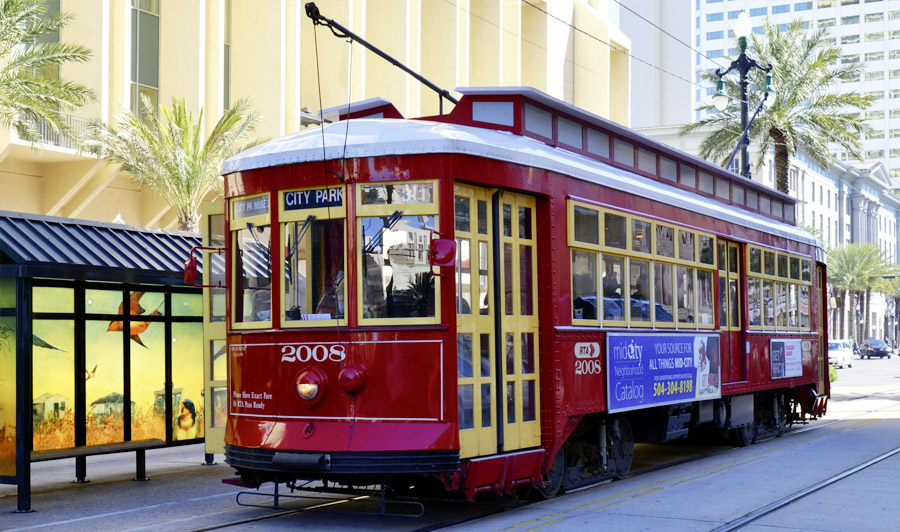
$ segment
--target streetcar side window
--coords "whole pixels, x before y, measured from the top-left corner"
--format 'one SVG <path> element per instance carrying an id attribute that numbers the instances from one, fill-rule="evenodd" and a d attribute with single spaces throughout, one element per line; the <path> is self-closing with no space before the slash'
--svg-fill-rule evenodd
<path id="1" fill-rule="evenodd" d="M 271 237 L 269 199 L 268 194 L 231 199 L 230 231 L 232 235 L 234 290 L 234 299 L 232 303 L 232 320 L 236 328 L 264 328 L 271 327 L 272 313 Z"/>
<path id="2" fill-rule="evenodd" d="M 330 326 L 346 324 L 346 310 L 345 305 L 347 294 L 345 279 L 346 265 L 344 259 L 346 247 L 345 234 L 346 207 L 344 201 L 344 186 L 286 190 L 279 193 L 279 220 L 281 224 L 281 239 L 283 252 L 282 273 L 283 296 L 280 309 L 283 327 L 303 327 Z"/>
<path id="3" fill-rule="evenodd" d="M 748 327 L 754 330 L 810 330 L 810 260 L 750 245 L 748 252 L 748 293 L 750 313 Z"/>
<path id="4" fill-rule="evenodd" d="M 428 255 L 432 232 L 437 229 L 437 191 L 434 181 L 367 184 L 359 185 L 357 220 L 359 227 L 358 281 L 359 293 L 359 321 L 365 325 L 408 323 L 436 323 L 439 318 L 437 297 L 440 279 L 432 275 Z M 454 215 L 454 224 L 469 225 L 469 220 Z"/>
<path id="5" fill-rule="evenodd" d="M 572 200 L 568 203 L 569 225 L 569 242 L 571 257 L 572 316 L 574 324 L 622 327 L 714 328 L 714 272 L 716 243 L 713 236 Z M 602 220 L 602 243 L 597 243 L 596 232 Z"/>

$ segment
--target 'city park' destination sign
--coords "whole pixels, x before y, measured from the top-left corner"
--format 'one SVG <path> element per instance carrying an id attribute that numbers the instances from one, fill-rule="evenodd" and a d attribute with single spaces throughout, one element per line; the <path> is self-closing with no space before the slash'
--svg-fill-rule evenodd
<path id="1" fill-rule="evenodd" d="M 343 203 L 343 188 L 326 188 L 324 189 L 316 189 L 284 192 L 284 210 L 300 210 L 316 208 L 341 207 Z"/>

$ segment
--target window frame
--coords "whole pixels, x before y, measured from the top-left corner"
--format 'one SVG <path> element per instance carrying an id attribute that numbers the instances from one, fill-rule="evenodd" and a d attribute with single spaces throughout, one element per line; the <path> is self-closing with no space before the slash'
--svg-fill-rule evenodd
<path id="1" fill-rule="evenodd" d="M 306 187 L 278 190 L 278 208 L 279 234 L 281 243 L 287 242 L 286 233 L 288 229 L 288 224 L 304 221 L 310 215 L 315 216 L 314 221 L 344 219 L 344 232 L 342 243 L 344 261 L 343 268 L 345 281 L 347 277 L 347 205 L 346 185 L 324 186 Z M 286 316 L 286 304 L 287 298 L 285 293 L 287 266 L 284 255 L 279 260 L 279 275 L 283 285 L 279 294 L 279 310 L 281 318 L 281 328 L 286 329 L 343 326 L 347 326 L 348 308 L 348 282 L 343 282 L 344 317 L 321 320 L 288 320 Z M 285 195 L 289 193 L 328 189 L 338 189 L 342 191 L 342 205 L 338 207 L 317 207 L 306 209 L 285 209 Z"/>
<path id="2" fill-rule="evenodd" d="M 438 232 L 440 227 L 439 204 L 440 187 L 437 178 L 427 180 L 406 180 L 369 182 L 357 183 L 354 188 L 355 215 L 353 223 L 360 244 L 356 246 L 355 257 L 357 274 L 354 283 L 357 293 L 353 296 L 357 309 L 356 316 L 359 326 L 437 325 L 441 323 L 441 276 L 434 274 L 434 298 L 435 312 L 433 317 L 414 317 L 370 318 L 364 317 L 364 304 L 362 299 L 364 291 L 362 274 L 363 268 L 362 240 L 364 218 L 391 216 L 394 211 L 400 210 L 403 216 L 434 216 L 433 232 Z M 430 184 L 433 192 L 431 202 L 424 203 L 363 204 L 361 189 L 366 186 L 393 185 L 404 185 L 423 184 Z"/>
<path id="3" fill-rule="evenodd" d="M 237 267 L 238 248 L 236 240 L 236 233 L 247 228 L 248 223 L 258 227 L 265 226 L 270 227 L 270 259 L 274 257 L 271 252 L 275 247 L 274 239 L 276 235 L 271 226 L 272 208 L 271 191 L 261 193 L 229 198 L 229 244 L 232 250 L 231 257 L 231 286 L 237 287 L 236 278 L 240 273 Z M 275 294 L 272 286 L 270 284 L 270 319 L 266 321 L 246 321 L 238 320 L 235 311 L 238 297 L 243 297 L 242 289 L 240 295 L 237 290 L 231 290 L 232 298 L 230 303 L 231 315 L 230 326 L 235 330 L 269 329 L 274 325 L 271 317 L 274 313 L 274 306 L 271 298 L 280 296 Z M 268 199 L 268 209 L 266 213 L 239 218 L 235 217 L 235 206 L 237 202 L 264 197 Z M 274 273 L 271 261 L 268 265 L 270 276 Z"/>

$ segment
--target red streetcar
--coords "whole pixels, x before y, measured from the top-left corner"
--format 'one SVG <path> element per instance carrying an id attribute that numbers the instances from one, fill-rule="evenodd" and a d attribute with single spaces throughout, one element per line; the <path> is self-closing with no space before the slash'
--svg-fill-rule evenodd
<path id="1" fill-rule="evenodd" d="M 789 423 L 824 414 L 829 388 L 825 350 L 825 254 L 819 242 L 795 225 L 795 200 L 530 88 L 467 88 L 450 115 L 406 120 L 388 101 L 376 99 L 343 108 L 340 121 L 268 142 L 232 158 L 225 167 L 228 297 L 229 401 L 225 458 L 248 485 L 323 480 L 338 487 L 377 484 L 400 490 L 428 479 L 467 496 L 532 487 L 548 495 L 629 472 L 634 442 L 664 442 L 703 428 L 730 434 L 741 444 L 782 432 Z"/>

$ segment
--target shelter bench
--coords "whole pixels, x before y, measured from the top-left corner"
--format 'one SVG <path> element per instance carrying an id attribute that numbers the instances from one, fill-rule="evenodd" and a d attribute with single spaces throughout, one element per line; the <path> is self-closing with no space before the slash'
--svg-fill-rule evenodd
<path id="1" fill-rule="evenodd" d="M 165 447 L 165 441 L 158 439 L 144 440 L 74 447 L 74 448 L 35 451 L 31 451 L 31 462 L 37 462 L 68 458 L 76 458 L 76 483 L 86 483 L 86 457 L 91 456 L 134 451 L 136 455 L 136 475 L 135 480 L 141 481 L 148 480 L 146 476 L 146 469 L 145 450 Z"/>

